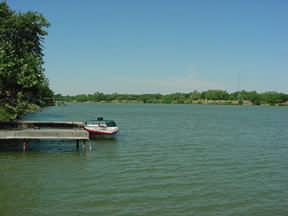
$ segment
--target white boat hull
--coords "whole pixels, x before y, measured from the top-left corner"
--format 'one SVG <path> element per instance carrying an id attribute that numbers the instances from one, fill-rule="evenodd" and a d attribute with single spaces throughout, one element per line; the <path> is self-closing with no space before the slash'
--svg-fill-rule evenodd
<path id="1" fill-rule="evenodd" d="M 86 131 L 87 131 L 91 134 L 108 135 L 113 135 L 118 133 L 119 129 L 118 127 L 105 127 L 95 126 L 91 125 L 91 126 L 88 125 L 84 127 Z"/>

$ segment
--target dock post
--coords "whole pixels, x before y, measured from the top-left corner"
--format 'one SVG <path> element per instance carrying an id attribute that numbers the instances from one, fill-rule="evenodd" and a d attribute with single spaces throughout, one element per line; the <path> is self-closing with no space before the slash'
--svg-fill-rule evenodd
<path id="1" fill-rule="evenodd" d="M 87 141 L 83 140 L 82 147 L 82 152 L 86 152 L 86 142 Z"/>
<path id="2" fill-rule="evenodd" d="M 76 149 L 79 150 L 79 140 L 76 140 Z"/>
<path id="3" fill-rule="evenodd" d="M 22 148 L 23 152 L 26 152 L 27 146 L 27 141 L 25 139 L 23 142 Z"/>

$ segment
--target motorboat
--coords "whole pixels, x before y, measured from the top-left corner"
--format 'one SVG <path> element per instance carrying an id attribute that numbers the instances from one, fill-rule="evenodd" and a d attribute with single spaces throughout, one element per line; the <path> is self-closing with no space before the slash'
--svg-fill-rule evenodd
<path id="1" fill-rule="evenodd" d="M 85 122 L 84 129 L 89 132 L 90 135 L 114 135 L 118 133 L 119 129 L 117 126 L 115 121 L 111 120 L 104 120 L 103 117 L 99 117 L 95 120 L 89 120 Z"/>

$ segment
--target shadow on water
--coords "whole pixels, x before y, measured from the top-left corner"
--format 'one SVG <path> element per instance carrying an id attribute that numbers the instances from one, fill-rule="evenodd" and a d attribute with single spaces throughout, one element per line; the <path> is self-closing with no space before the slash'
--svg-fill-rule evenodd
<path id="1" fill-rule="evenodd" d="M 27 142 L 27 147 L 26 152 L 82 152 L 83 150 L 82 141 L 79 142 L 79 149 L 76 148 L 77 141 L 57 140 L 31 140 Z M 86 152 L 117 152 L 118 147 L 117 143 L 118 143 L 117 139 L 104 139 L 98 138 L 92 140 L 86 141 Z M 23 152 L 23 141 L 15 140 L 11 140 L 7 141 L 0 141 L 0 152 Z"/>
<path id="2" fill-rule="evenodd" d="M 22 151 L 21 146 L 23 142 L 18 140 L 0 140 L 0 152 L 17 152 Z"/>

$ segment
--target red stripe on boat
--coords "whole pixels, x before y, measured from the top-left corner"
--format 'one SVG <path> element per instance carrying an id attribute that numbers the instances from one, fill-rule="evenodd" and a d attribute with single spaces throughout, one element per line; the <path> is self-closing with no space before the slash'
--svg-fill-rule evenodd
<path id="1" fill-rule="evenodd" d="M 107 132 L 101 131 L 91 130 L 86 128 L 84 129 L 91 133 L 103 134 L 107 134 L 111 135 L 116 133 L 119 131 L 113 132 Z"/>

